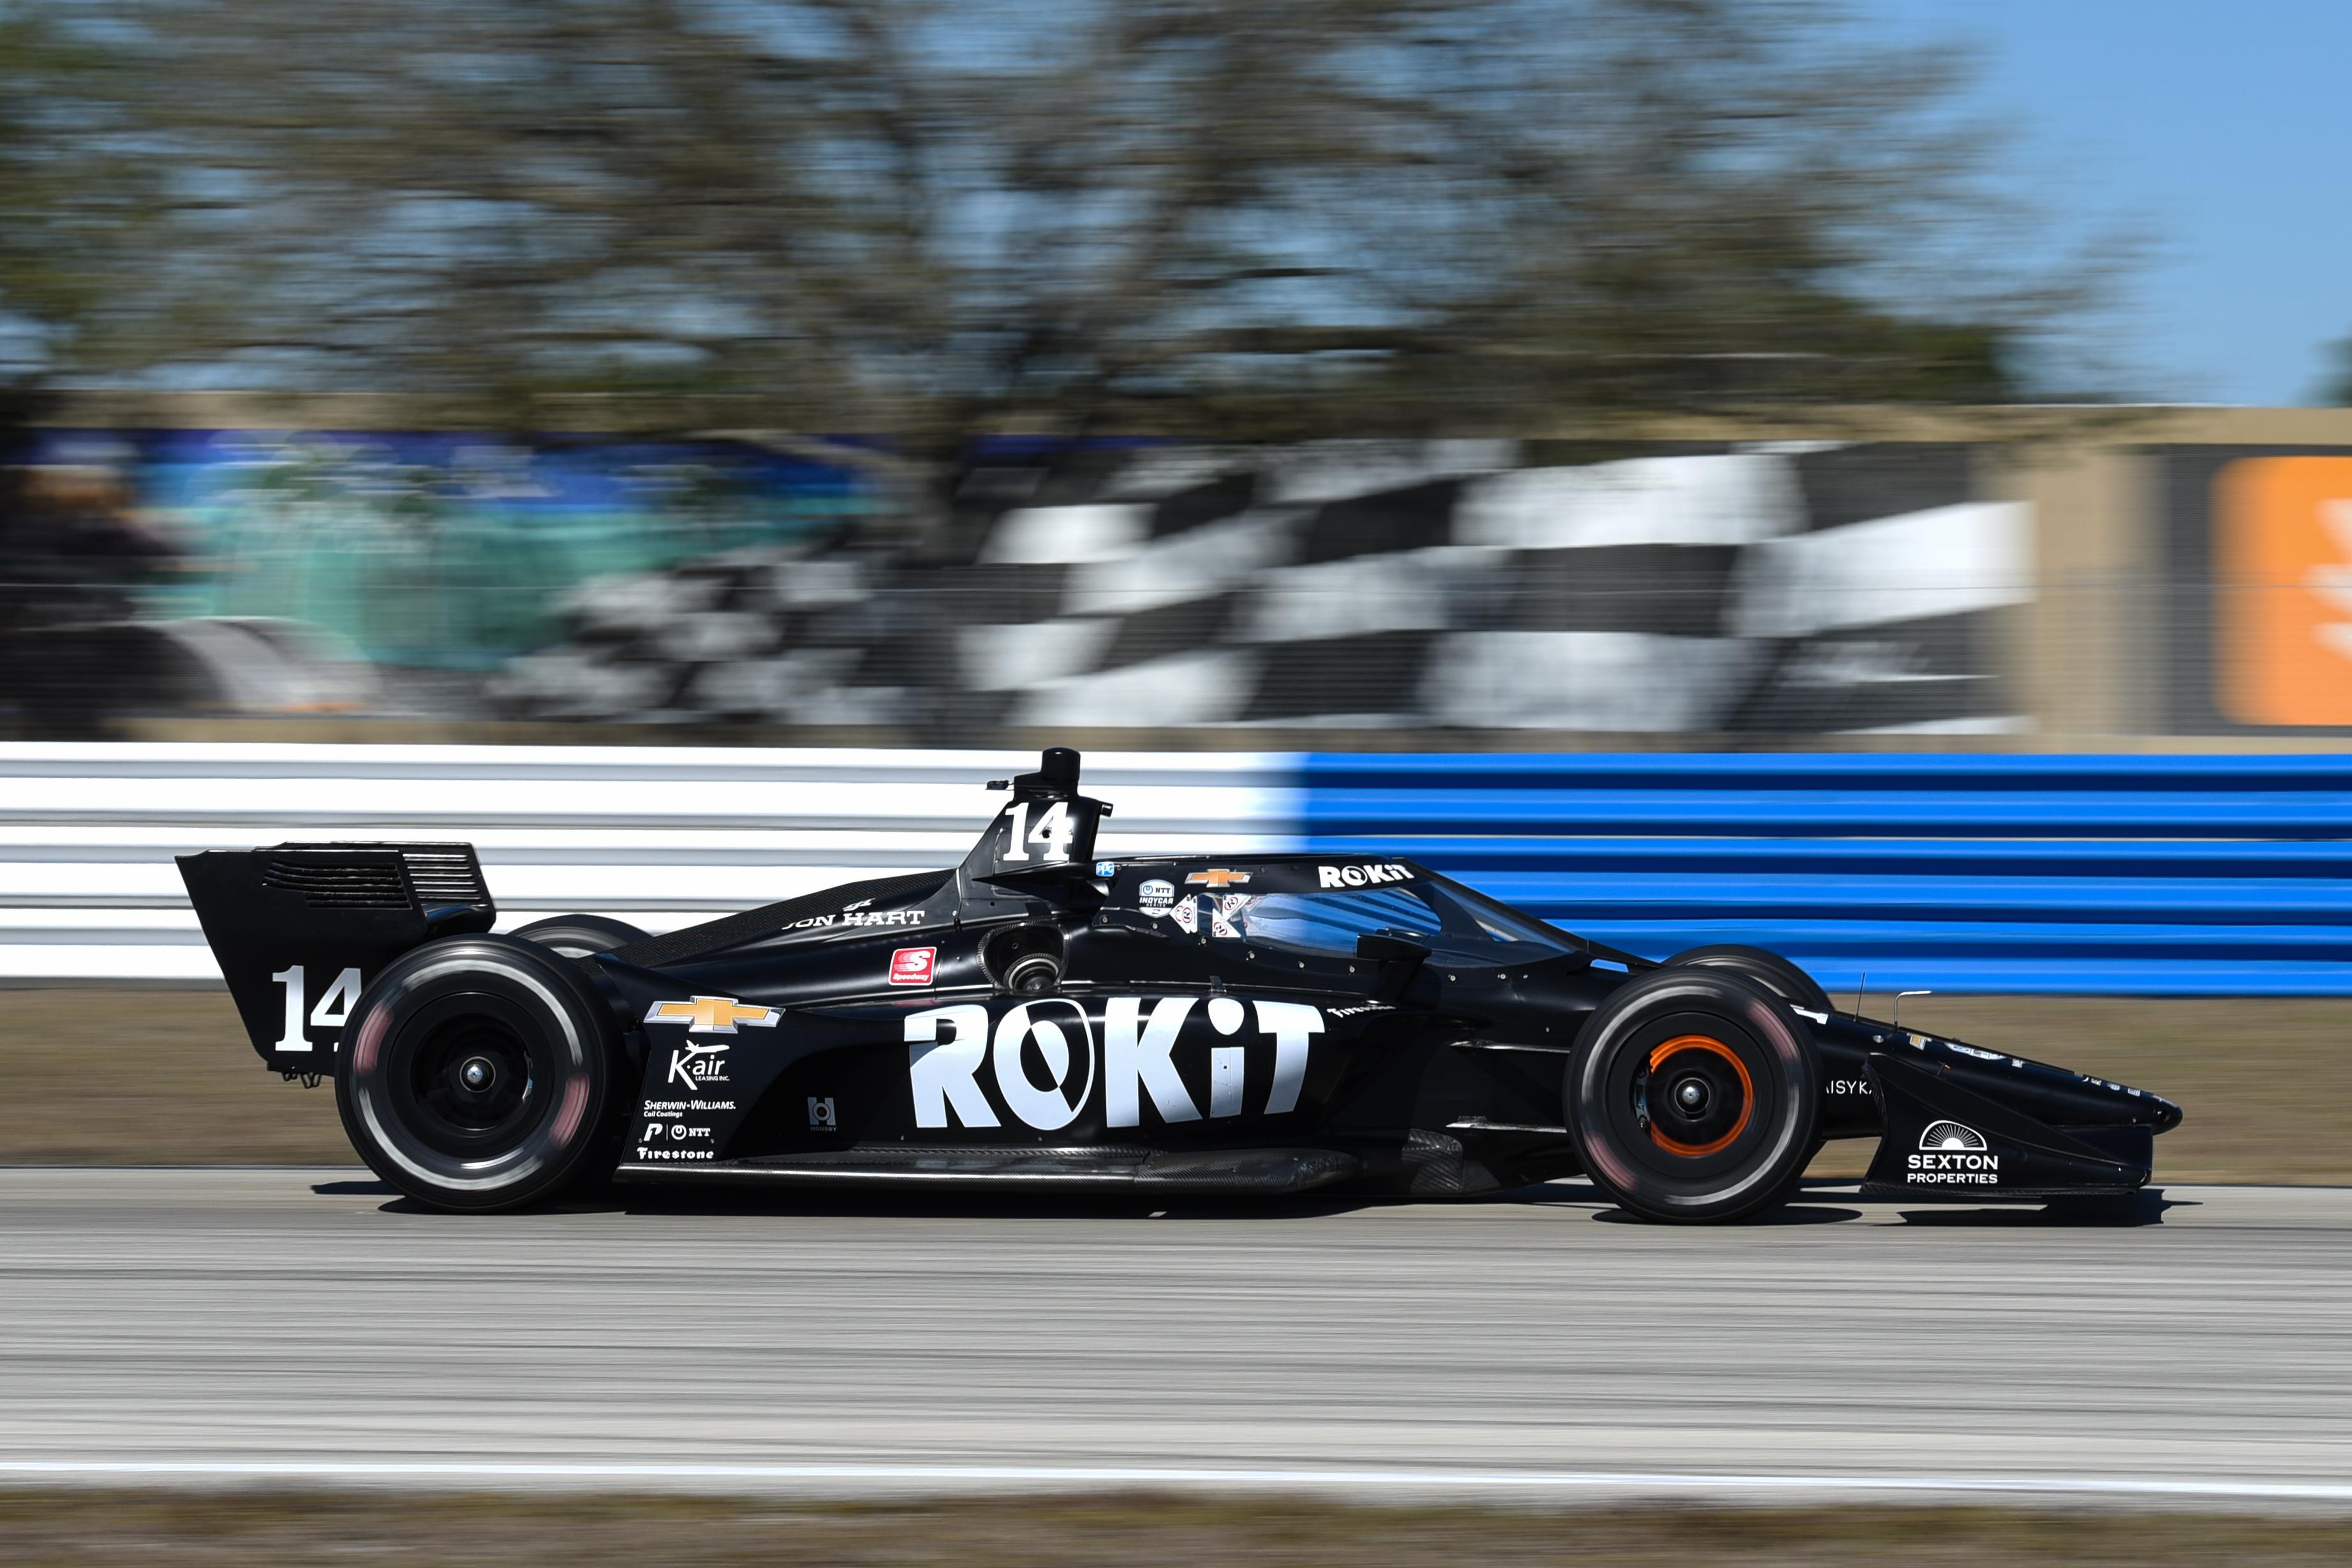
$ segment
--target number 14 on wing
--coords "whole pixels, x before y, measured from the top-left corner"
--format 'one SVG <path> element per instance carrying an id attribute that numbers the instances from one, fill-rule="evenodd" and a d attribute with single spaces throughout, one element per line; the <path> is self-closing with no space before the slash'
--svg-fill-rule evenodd
<path id="1" fill-rule="evenodd" d="M 299 964 L 272 974 L 270 979 L 285 988 L 282 1032 L 274 1048 L 283 1052 L 310 1052 L 313 1047 L 303 1025 L 306 998 L 305 967 Z M 360 969 L 347 966 L 339 973 L 309 1015 L 309 1026 L 323 1029 L 341 1029 L 362 990 Z"/>

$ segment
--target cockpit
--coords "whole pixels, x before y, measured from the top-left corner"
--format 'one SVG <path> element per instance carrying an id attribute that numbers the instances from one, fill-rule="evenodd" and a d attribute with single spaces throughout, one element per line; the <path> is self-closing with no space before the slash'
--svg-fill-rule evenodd
<path id="1" fill-rule="evenodd" d="M 1437 962 L 1492 967 L 1538 962 L 1581 950 L 1569 934 L 1516 912 L 1450 880 L 1423 871 L 1409 883 L 1256 894 L 1202 895 L 1193 902 L 1211 906 L 1190 910 L 1195 921 L 1209 920 L 1226 929 L 1219 932 L 1261 947 L 1309 954 L 1354 957 L 1361 936 L 1379 935 L 1408 940 L 1426 948 Z"/>

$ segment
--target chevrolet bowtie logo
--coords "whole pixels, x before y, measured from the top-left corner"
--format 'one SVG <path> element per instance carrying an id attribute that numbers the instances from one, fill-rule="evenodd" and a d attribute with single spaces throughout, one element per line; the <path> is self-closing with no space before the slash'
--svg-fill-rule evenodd
<path id="1" fill-rule="evenodd" d="M 1213 868 L 1187 875 L 1186 881 L 1188 885 L 1204 885 L 1212 889 L 1222 889 L 1231 886 L 1248 883 L 1252 879 L 1250 873 L 1220 868 Z"/>
<path id="2" fill-rule="evenodd" d="M 772 1028 L 781 1017 L 778 1009 L 740 1003 L 732 997 L 696 996 L 689 1001 L 663 1001 L 655 1003 L 645 1017 L 645 1023 L 687 1024 L 688 1034 L 736 1034 L 740 1026 Z"/>

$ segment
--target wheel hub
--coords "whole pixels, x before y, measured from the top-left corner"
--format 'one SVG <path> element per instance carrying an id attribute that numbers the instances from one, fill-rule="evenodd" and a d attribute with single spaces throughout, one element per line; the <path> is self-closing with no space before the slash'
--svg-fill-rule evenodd
<path id="1" fill-rule="evenodd" d="M 430 1031 L 413 1059 L 414 1094 L 440 1137 L 457 1139 L 466 1147 L 485 1140 L 493 1142 L 523 1123 L 533 1075 L 525 1044 L 512 1029 L 492 1016 L 477 1014 L 455 1016 Z"/>
<path id="2" fill-rule="evenodd" d="M 1685 1158 L 1702 1158 L 1726 1151 L 1749 1127 L 1755 1106 L 1754 1084 L 1747 1065 L 1730 1046 L 1709 1036 L 1692 1034 L 1668 1039 L 1650 1050 L 1645 1069 L 1633 1081 L 1638 1118 L 1653 1142 L 1668 1153 Z"/>

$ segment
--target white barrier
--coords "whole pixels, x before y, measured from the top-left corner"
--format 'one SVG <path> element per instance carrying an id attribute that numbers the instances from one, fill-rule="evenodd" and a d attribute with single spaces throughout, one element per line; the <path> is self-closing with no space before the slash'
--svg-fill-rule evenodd
<path id="1" fill-rule="evenodd" d="M 657 932 L 860 877 L 956 864 L 1002 802 L 982 783 L 1036 767 L 1034 752 L 517 747 L 17 743 L 0 746 L 0 982 L 118 979 L 219 981 L 171 858 L 180 853 L 297 841 L 463 839 L 477 846 L 503 929 L 563 911 L 609 914 Z M 1287 848 L 1297 816 L 1295 759 L 1287 753 L 1098 753 L 1087 758 L 1084 787 L 1115 805 L 1100 851 Z"/>

